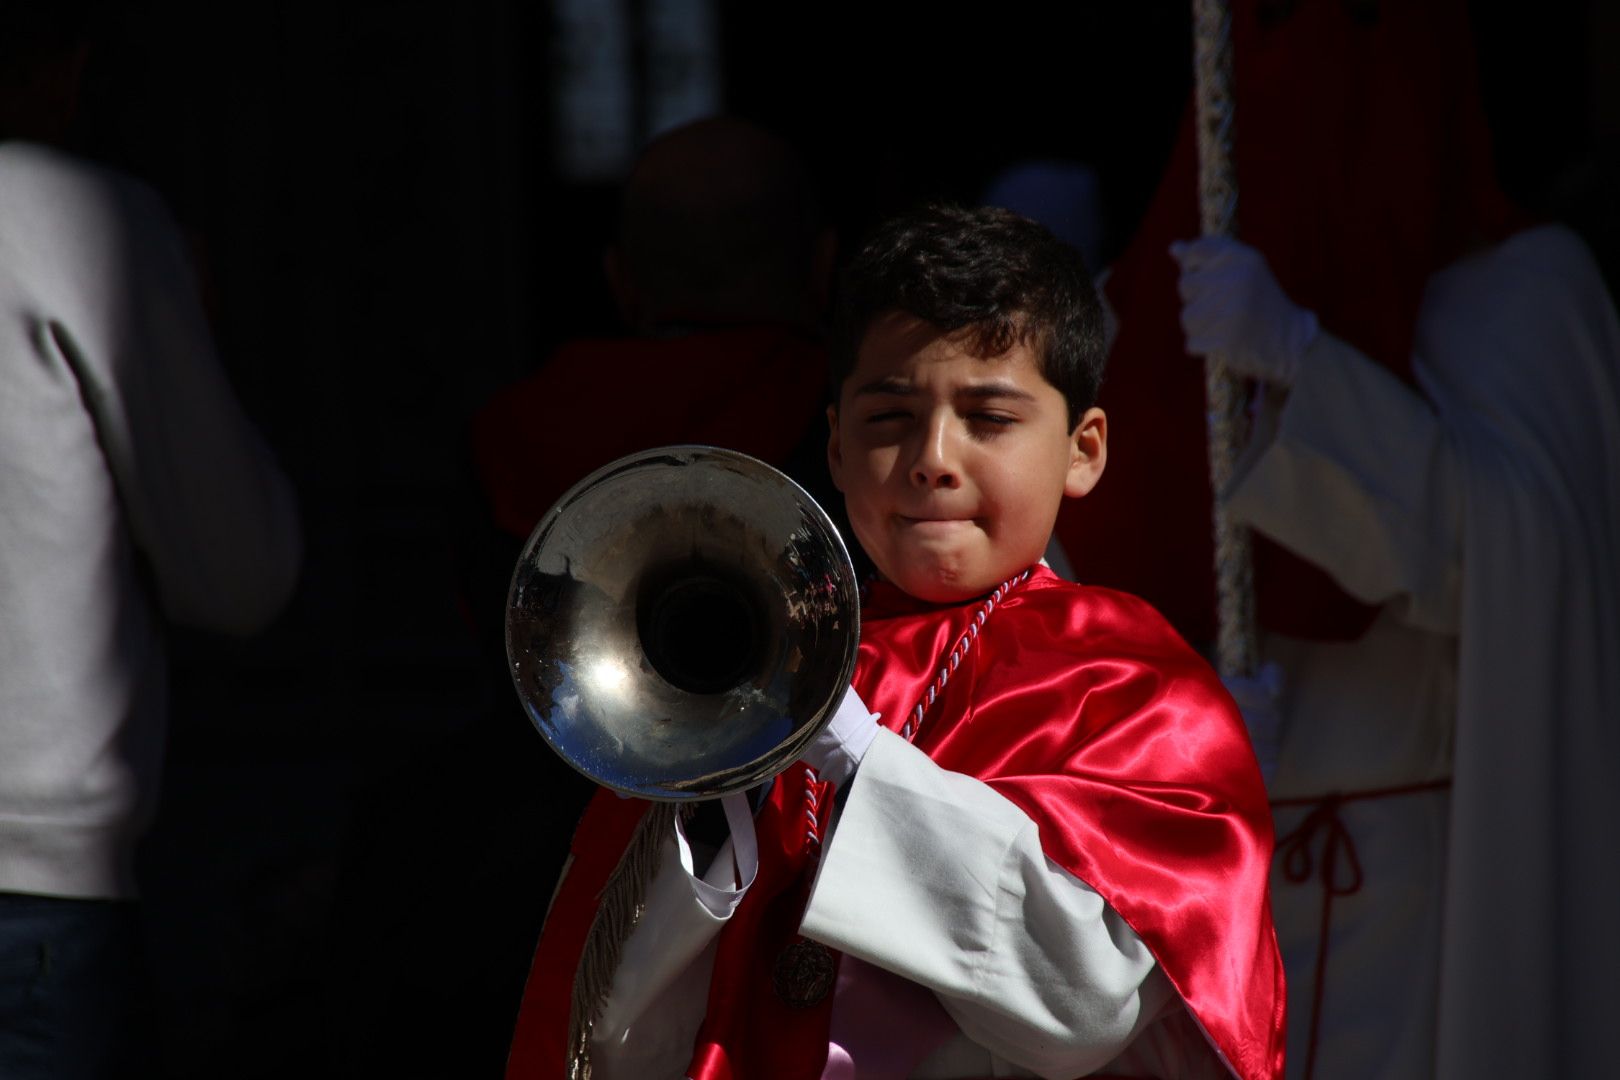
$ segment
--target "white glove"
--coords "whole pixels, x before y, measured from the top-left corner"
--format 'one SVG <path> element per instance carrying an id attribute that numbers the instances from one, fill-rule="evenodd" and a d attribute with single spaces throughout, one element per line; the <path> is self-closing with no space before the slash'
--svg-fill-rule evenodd
<path id="1" fill-rule="evenodd" d="M 877 734 L 879 716 L 870 712 L 852 686 L 843 698 L 830 722 L 816 735 L 801 759 L 817 770 L 820 778 L 842 788 L 847 784 Z"/>
<path id="2" fill-rule="evenodd" d="M 1223 237 L 1208 237 L 1171 244 L 1170 253 L 1180 266 L 1179 290 L 1183 303 L 1180 316 L 1189 354 L 1218 357 L 1236 374 L 1285 387 L 1292 385 L 1301 357 L 1320 332 L 1316 314 L 1293 303 L 1282 291 L 1263 255 L 1242 243 Z"/>
<path id="3" fill-rule="evenodd" d="M 1276 771 L 1280 747 L 1282 720 L 1280 705 L 1283 678 L 1281 668 L 1274 663 L 1267 663 L 1253 676 L 1231 676 L 1223 678 L 1223 682 L 1238 705 L 1249 731 L 1251 741 L 1265 784 L 1270 787 Z"/>

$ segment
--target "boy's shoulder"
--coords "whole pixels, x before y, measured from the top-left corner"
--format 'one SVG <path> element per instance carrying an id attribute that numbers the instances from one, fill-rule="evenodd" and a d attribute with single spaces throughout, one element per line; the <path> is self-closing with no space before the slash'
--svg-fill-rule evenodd
<path id="1" fill-rule="evenodd" d="M 1253 765 L 1242 716 L 1215 670 L 1150 603 L 1136 595 L 1114 589 L 1071 582 L 1047 571 L 1031 577 L 1020 605 L 1024 617 L 1009 619 L 1005 625 L 1013 647 L 995 650 L 1007 663 L 991 692 L 1007 692 L 1007 687 L 1028 684 L 1047 689 L 1065 687 L 1078 698 L 1079 730 L 1092 733 L 1138 722 L 1148 722 L 1163 734 L 1165 724 L 1185 738 L 1201 740 L 1207 750 L 1200 768 L 1205 781 L 1215 783 L 1217 754 L 1245 776 Z"/>
<path id="2" fill-rule="evenodd" d="M 1175 690 L 1224 711 L 1231 700 L 1214 669 L 1149 602 L 1132 593 L 1069 581 L 1042 567 L 1029 579 L 1017 607 L 1024 615 L 1006 620 L 1003 631 L 1018 641 L 1015 655 L 1023 655 L 1042 667 L 1049 667 L 1061 657 L 1078 678 L 1089 681 L 1107 670 L 1130 681 L 1146 681 Z"/>
<path id="3" fill-rule="evenodd" d="M 1154 606 L 1137 595 L 1111 588 L 1070 581 L 1041 566 L 1031 576 L 1024 589 L 1024 604 L 1048 620 L 1061 618 L 1069 633 L 1091 645 L 1121 650 L 1147 649 L 1164 650 L 1166 654 L 1203 663 L 1202 659 Z"/>
<path id="4" fill-rule="evenodd" d="M 1007 691 L 1022 685 L 1084 687 L 1106 682 L 1143 689 L 1174 687 L 1193 701 L 1219 709 L 1230 707 L 1230 698 L 1212 668 L 1150 603 L 1131 593 L 1068 581 L 1042 564 L 994 601 L 932 609 L 886 585 L 862 611 L 862 648 L 869 660 L 885 670 L 913 669 L 930 677 L 939 670 L 941 643 L 954 633 L 971 644 L 988 693 Z M 928 632 L 920 633 L 910 616 L 921 615 Z M 949 621 L 940 625 L 932 613 L 949 613 Z"/>

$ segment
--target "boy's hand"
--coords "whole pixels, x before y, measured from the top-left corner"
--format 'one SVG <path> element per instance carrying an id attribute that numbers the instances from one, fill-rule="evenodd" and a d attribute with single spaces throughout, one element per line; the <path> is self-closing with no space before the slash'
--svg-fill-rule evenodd
<path id="1" fill-rule="evenodd" d="M 803 760 L 817 770 L 819 777 L 842 789 L 847 784 L 876 735 L 878 728 L 878 715 L 870 712 L 852 686 L 839 705 L 832 720 L 813 740 L 803 756 Z"/>
<path id="2" fill-rule="evenodd" d="M 1222 681 L 1237 704 L 1246 724 L 1264 782 L 1269 787 L 1275 774 L 1280 749 L 1282 720 L 1280 701 L 1283 680 L 1281 668 L 1274 663 L 1267 663 L 1254 676 L 1226 676 Z"/>
<path id="3" fill-rule="evenodd" d="M 1234 373 L 1284 387 L 1292 385 L 1301 357 L 1320 331 L 1315 314 L 1294 304 L 1282 291 L 1263 256 L 1257 250 L 1225 237 L 1207 237 L 1171 244 L 1170 253 L 1180 266 L 1179 290 L 1183 303 L 1180 319 L 1186 337 L 1188 353 L 1201 356 L 1217 355 Z"/>

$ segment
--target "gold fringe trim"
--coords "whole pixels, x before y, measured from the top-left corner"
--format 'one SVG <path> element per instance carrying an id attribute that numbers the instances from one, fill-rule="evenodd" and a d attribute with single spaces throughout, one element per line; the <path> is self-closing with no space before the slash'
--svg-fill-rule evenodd
<path id="1" fill-rule="evenodd" d="M 591 1034 L 608 997 L 625 943 L 643 913 L 647 891 L 658 870 L 661 846 L 670 834 L 677 818 L 691 808 L 680 804 L 656 802 L 643 817 L 607 883 L 585 943 L 573 985 L 569 1033 L 568 1080 L 590 1080 L 592 1073 L 589 1050 Z"/>

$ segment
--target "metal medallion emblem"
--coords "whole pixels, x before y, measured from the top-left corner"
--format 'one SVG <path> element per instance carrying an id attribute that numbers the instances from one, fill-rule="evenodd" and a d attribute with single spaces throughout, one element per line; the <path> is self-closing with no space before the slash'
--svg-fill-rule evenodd
<path id="1" fill-rule="evenodd" d="M 822 1002 L 832 992 L 836 970 L 832 952 L 819 942 L 801 939 L 787 946 L 779 956 L 774 967 L 773 981 L 776 994 L 792 1008 L 809 1008 Z"/>

